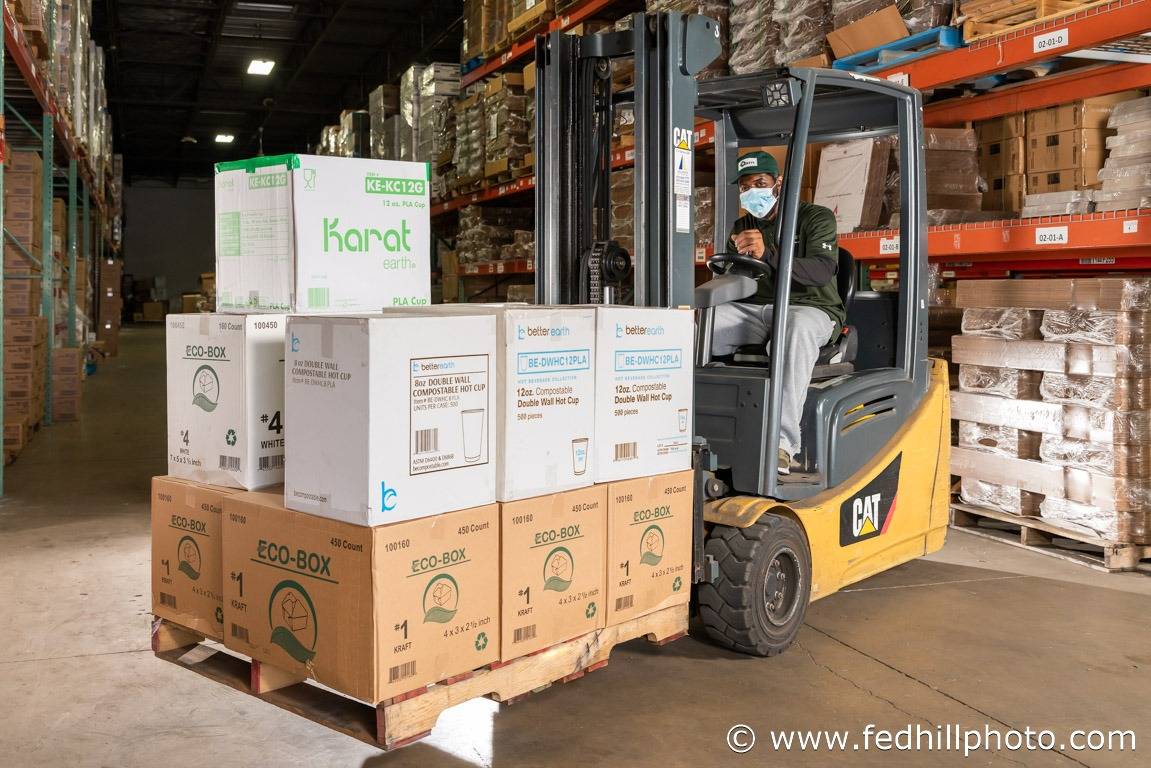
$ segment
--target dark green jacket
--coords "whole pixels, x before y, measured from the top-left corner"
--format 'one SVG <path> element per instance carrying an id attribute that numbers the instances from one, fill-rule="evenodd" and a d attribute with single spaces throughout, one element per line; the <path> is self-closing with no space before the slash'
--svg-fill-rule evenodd
<path id="1" fill-rule="evenodd" d="M 835 217 L 829 208 L 800 201 L 798 209 L 796 247 L 793 260 L 790 306 L 815 306 L 829 315 L 837 325 L 836 336 L 847 318 L 837 287 L 838 249 Z M 777 266 L 776 222 L 775 218 L 759 219 L 748 214 L 737 219 L 732 228 L 732 235 L 751 229 L 760 229 L 766 246 L 766 259 L 773 267 Z M 776 286 L 774 269 L 769 274 L 760 278 L 757 293 L 744 301 L 756 304 L 770 304 L 774 302 Z M 735 252 L 734 240 L 728 239 L 727 252 Z"/>

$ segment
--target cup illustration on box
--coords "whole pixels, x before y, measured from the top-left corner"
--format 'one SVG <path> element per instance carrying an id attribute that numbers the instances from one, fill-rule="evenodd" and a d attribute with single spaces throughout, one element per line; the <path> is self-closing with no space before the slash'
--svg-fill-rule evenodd
<path id="1" fill-rule="evenodd" d="M 587 466 L 589 438 L 576 438 L 572 440 L 572 451 L 573 471 L 575 475 L 579 476 L 585 474 Z"/>
<path id="2" fill-rule="evenodd" d="M 561 546 L 551 550 L 545 559 L 543 572 L 544 582 L 544 590 L 550 590 L 564 593 L 570 586 L 574 575 L 574 559 L 570 551 L 566 548 Z"/>
<path id="3" fill-rule="evenodd" d="M 662 560 L 665 544 L 664 533 L 658 525 L 653 524 L 647 527 L 643 532 L 640 538 L 640 562 L 645 565 L 655 566 Z"/>
<path id="4" fill-rule="evenodd" d="M 478 462 L 482 457 L 483 452 L 486 409 L 465 409 L 461 415 L 462 423 L 464 460 L 468 463 Z"/>
<path id="5" fill-rule="evenodd" d="M 193 404 L 207 412 L 211 412 L 215 410 L 218 404 L 220 388 L 218 375 L 210 365 L 201 365 L 195 372 L 193 378 Z"/>
<path id="6" fill-rule="evenodd" d="M 201 568 L 201 554 L 198 545 L 191 536 L 183 536 L 178 543 L 178 570 L 194 581 L 198 580 Z"/>
<path id="7" fill-rule="evenodd" d="M 317 170 L 314 168 L 305 168 L 303 171 L 303 175 L 305 186 L 305 190 L 310 191 L 314 191 L 316 188 L 315 183 Z"/>
<path id="8" fill-rule="evenodd" d="M 686 432 L 688 428 L 688 409 L 684 408 L 678 410 L 678 425 L 680 433 Z"/>
<path id="9" fill-rule="evenodd" d="M 449 623 L 457 613 L 459 597 L 459 586 L 455 579 L 447 574 L 440 574 L 429 581 L 423 595 L 424 623 Z"/>
<path id="10" fill-rule="evenodd" d="M 268 616 L 269 624 L 272 629 L 271 642 L 279 646 L 300 664 L 310 662 L 315 656 L 315 647 L 318 636 L 318 628 L 315 608 L 306 590 L 294 580 L 286 580 L 279 583 L 273 590 L 269 599 Z"/>

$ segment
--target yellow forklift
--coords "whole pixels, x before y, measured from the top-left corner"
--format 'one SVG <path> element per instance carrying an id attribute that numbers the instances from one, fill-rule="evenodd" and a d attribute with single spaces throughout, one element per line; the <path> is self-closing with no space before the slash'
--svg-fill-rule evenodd
<path id="1" fill-rule="evenodd" d="M 948 519 L 950 419 L 946 362 L 927 358 L 928 283 L 923 168 L 922 100 L 918 91 L 885 80 L 829 69 L 785 68 L 752 75 L 694 79 L 719 53 L 720 26 L 704 16 L 638 13 L 627 30 L 579 36 L 555 33 L 537 38 L 536 215 L 536 302 L 552 304 L 616 303 L 665 307 L 693 306 L 697 312 L 693 457 L 696 471 L 694 605 L 710 639 L 729 648 L 753 655 L 773 656 L 789 647 L 803 621 L 807 604 L 860 580 L 941 548 Z M 837 284 L 848 320 L 836 342 L 821 350 L 804 405 L 798 472 L 778 473 L 782 377 L 789 353 L 774 342 L 786 338 L 801 179 L 808 145 L 886 137 L 897 138 L 900 288 L 897 295 L 856 290 L 857 267 L 847 250 L 839 249 Z M 777 267 L 745 254 L 717 252 L 706 262 L 714 277 L 697 287 L 693 206 L 695 126 L 699 118 L 712 122 L 715 139 L 715 240 L 723 243 L 739 208 L 734 176 L 741 148 L 787 147 L 782 189 L 775 218 L 779 248 Z M 767 342 L 723 359 L 711 354 L 715 307 L 754 295 L 758 276 L 777 269 L 772 332 Z M 626 110 L 635 115 L 633 245 L 627 250 L 612 239 L 611 145 L 613 123 Z M 632 89 L 612 93 L 612 72 L 628 63 L 634 70 Z"/>

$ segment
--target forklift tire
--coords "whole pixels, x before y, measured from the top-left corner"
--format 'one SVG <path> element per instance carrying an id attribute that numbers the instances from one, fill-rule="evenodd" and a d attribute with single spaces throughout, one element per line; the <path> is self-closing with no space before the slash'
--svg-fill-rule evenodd
<path id="1" fill-rule="evenodd" d="M 718 563 L 718 575 L 714 582 L 699 584 L 697 591 L 700 617 L 710 638 L 719 645 L 749 655 L 772 656 L 782 653 L 791 645 L 803 622 L 810 597 L 811 573 L 811 557 L 805 534 L 799 524 L 790 518 L 772 514 L 764 514 L 758 522 L 746 528 L 715 525 L 708 535 L 704 552 Z"/>

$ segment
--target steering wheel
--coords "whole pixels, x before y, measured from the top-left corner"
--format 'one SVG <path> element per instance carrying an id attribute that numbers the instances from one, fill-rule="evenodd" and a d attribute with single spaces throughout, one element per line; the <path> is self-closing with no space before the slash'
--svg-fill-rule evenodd
<path id="1" fill-rule="evenodd" d="M 724 252 L 715 254 L 707 260 L 706 265 L 713 274 L 718 276 L 733 272 L 755 278 L 768 275 L 772 267 L 765 261 L 755 257 L 737 253 Z"/>

